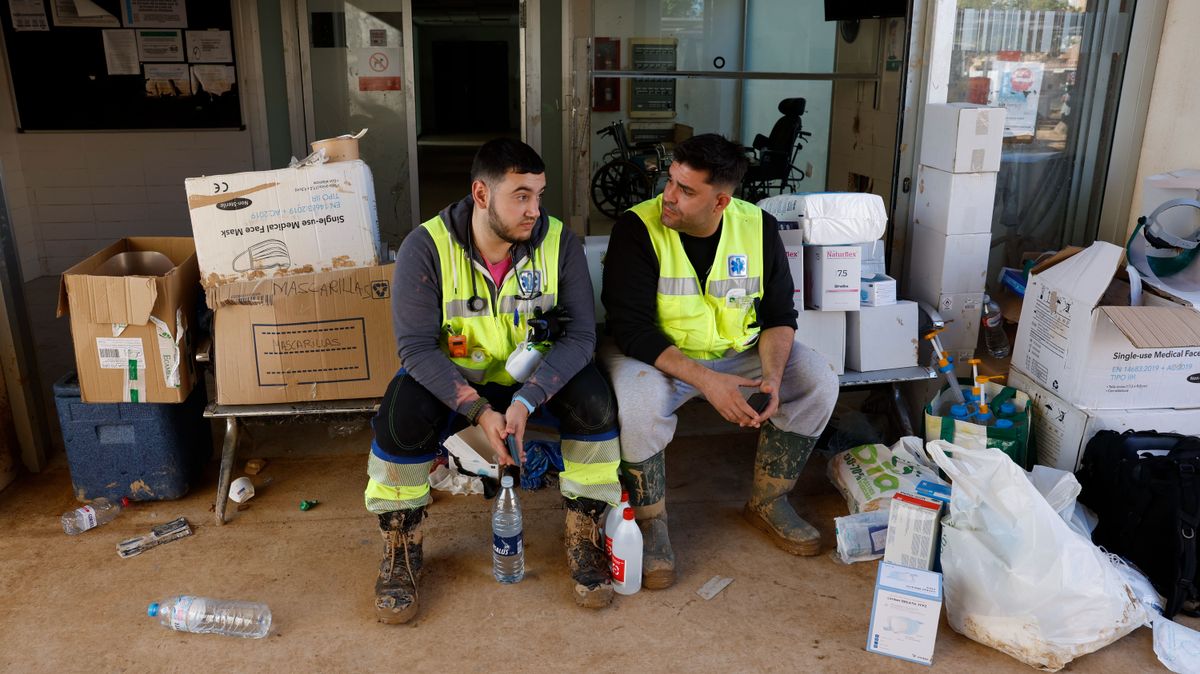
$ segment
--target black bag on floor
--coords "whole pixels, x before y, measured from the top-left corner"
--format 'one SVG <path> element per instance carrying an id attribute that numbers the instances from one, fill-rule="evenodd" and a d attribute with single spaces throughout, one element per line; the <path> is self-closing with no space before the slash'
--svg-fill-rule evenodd
<path id="1" fill-rule="evenodd" d="M 1188 603 L 1199 600 L 1197 532 L 1200 527 L 1200 438 L 1149 431 L 1100 431 L 1088 442 L 1080 469 L 1076 475 L 1083 489 L 1078 500 L 1098 514 L 1099 522 L 1093 534 L 1093 542 L 1128 559 L 1141 569 L 1167 601 L 1165 615 L 1170 619 Z"/>

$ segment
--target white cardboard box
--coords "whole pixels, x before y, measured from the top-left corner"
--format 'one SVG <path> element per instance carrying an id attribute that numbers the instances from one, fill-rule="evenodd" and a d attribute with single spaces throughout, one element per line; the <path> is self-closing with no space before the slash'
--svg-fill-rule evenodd
<path id="1" fill-rule="evenodd" d="M 828 359 L 836 374 L 840 375 L 845 373 L 846 323 L 847 312 L 821 311 L 800 311 L 797 320 L 798 334 L 802 342 Z"/>
<path id="2" fill-rule="evenodd" d="M 1200 409 L 1104 410 L 1085 410 L 1070 404 L 1033 381 L 1028 375 L 1014 368 L 1010 372 L 1008 384 L 1026 393 L 1032 401 L 1032 430 L 1033 444 L 1037 451 L 1037 463 L 1058 469 L 1074 472 L 1079 469 L 1087 442 L 1100 430 L 1111 430 L 1122 432 L 1129 430 L 1168 432 L 1200 436 Z"/>
<path id="3" fill-rule="evenodd" d="M 797 228 L 793 230 L 780 230 L 780 237 L 783 242 L 789 265 L 789 269 L 794 289 L 793 300 L 794 308 L 799 312 L 804 310 L 804 287 L 805 283 L 804 270 L 804 259 L 803 232 Z"/>
<path id="4" fill-rule="evenodd" d="M 995 108 L 969 103 L 951 103 L 947 104 L 933 104 L 925 106 L 920 153 L 920 164 L 955 173 L 990 172 L 999 172 L 1006 112 L 1004 108 Z"/>
<path id="5" fill-rule="evenodd" d="M 878 274 L 886 274 L 886 264 L 885 241 L 881 239 L 879 240 L 859 244 L 861 251 L 861 270 L 860 274 L 863 276 L 872 276 Z"/>
<path id="6" fill-rule="evenodd" d="M 990 233 L 992 228 L 993 207 L 998 174 L 992 172 L 966 173 L 951 173 L 928 166 L 920 166 L 918 170 L 917 188 L 913 208 L 914 223 L 949 235 Z"/>
<path id="7" fill-rule="evenodd" d="M 971 368 L 965 361 L 974 357 L 977 348 L 983 303 L 983 292 L 941 295 L 935 307 L 946 324 L 945 331 L 940 334 L 939 338 L 943 346 L 955 360 L 955 372 L 957 376 L 970 376 Z"/>
<path id="8" fill-rule="evenodd" d="M 891 499 L 884 561 L 915 569 L 932 570 L 940 539 L 940 528 L 941 502 L 906 492 L 897 492 Z"/>
<path id="9" fill-rule="evenodd" d="M 872 276 L 863 276 L 860 280 L 860 305 L 865 306 L 880 306 L 893 305 L 897 303 L 897 281 L 886 274 L 879 273 Z"/>
<path id="10" fill-rule="evenodd" d="M 991 233 L 948 235 L 918 224 L 913 229 L 913 237 L 911 263 L 907 272 L 910 294 L 914 298 L 930 302 L 945 294 L 970 293 L 982 293 L 985 288 L 988 259 L 991 242 Z"/>
<path id="11" fill-rule="evenodd" d="M 1200 312 L 1181 306 L 1126 306 L 1104 305 L 1101 300 L 1123 262 L 1123 248 L 1104 242 L 1097 243 L 1031 276 L 1024 300 L 1011 364 L 1068 403 L 1087 409 L 1139 409 L 1200 407 Z"/>
<path id="12" fill-rule="evenodd" d="M 206 287 L 285 274 L 329 272 L 340 269 L 378 265 L 382 256 L 372 175 L 366 163 L 358 160 L 303 167 L 186 179 L 185 184 L 202 284 Z"/>
<path id="13" fill-rule="evenodd" d="M 935 646 L 943 596 L 942 574 L 910 568 L 880 561 L 874 595 L 867 646 L 868 651 L 927 665 L 931 664 Z"/>
<path id="14" fill-rule="evenodd" d="M 823 311 L 857 311 L 860 305 L 861 250 L 858 245 L 835 246 L 810 246 L 805 246 L 804 275 L 804 296 L 807 307 Z"/>
<path id="15" fill-rule="evenodd" d="M 847 312 L 846 368 L 862 372 L 916 366 L 919 342 L 918 329 L 919 312 L 916 302 L 904 300 L 892 305 L 880 306 L 862 306 L 859 312 Z"/>

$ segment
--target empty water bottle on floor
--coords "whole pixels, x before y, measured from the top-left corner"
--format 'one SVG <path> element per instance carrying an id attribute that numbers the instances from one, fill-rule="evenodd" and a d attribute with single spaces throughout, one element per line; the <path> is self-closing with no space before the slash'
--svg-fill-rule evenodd
<path id="1" fill-rule="evenodd" d="M 272 620 L 270 609 L 264 604 L 252 602 L 221 600 L 186 595 L 173 597 L 148 605 L 147 616 L 157 617 L 162 625 L 176 631 L 196 633 L 210 633 L 247 638 L 263 638 L 269 633 Z"/>
<path id="2" fill-rule="evenodd" d="M 611 572 L 614 591 L 619 594 L 630 595 L 639 591 L 641 586 L 643 547 L 643 538 L 634 518 L 633 508 L 626 508 L 623 512 L 622 519 L 613 532 L 613 538 L 611 554 Z"/>
<path id="3" fill-rule="evenodd" d="M 1007 335 L 1004 329 L 1004 319 L 997 303 L 985 293 L 982 321 L 985 337 L 985 344 L 990 354 L 996 358 L 1007 358 L 1010 353 L 1010 347 Z"/>
<path id="4" fill-rule="evenodd" d="M 498 495 L 492 516 L 493 542 L 493 572 L 497 581 L 503 583 L 518 583 L 524 578 L 523 524 L 519 501 L 513 487 L 513 477 L 507 475 L 501 478 L 501 491 Z"/>
<path id="5" fill-rule="evenodd" d="M 604 522 L 604 532 L 606 553 L 611 558 L 612 550 L 613 534 L 622 520 L 624 510 L 629 508 L 629 496 L 627 491 L 623 490 L 619 504 L 614 507 L 610 507 L 606 515 Z"/>
<path id="6" fill-rule="evenodd" d="M 66 534 L 75 535 L 104 524 L 114 519 L 129 503 L 129 499 L 123 496 L 118 502 L 103 497 L 94 499 L 90 504 L 62 514 L 61 523 Z"/>

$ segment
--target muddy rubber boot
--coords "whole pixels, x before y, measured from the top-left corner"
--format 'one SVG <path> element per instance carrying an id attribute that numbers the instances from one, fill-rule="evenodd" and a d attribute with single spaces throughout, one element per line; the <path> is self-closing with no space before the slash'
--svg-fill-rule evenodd
<path id="1" fill-rule="evenodd" d="M 604 608 L 611 604 L 614 592 L 611 580 L 609 561 L 605 552 L 603 538 L 600 532 L 600 524 L 607 504 L 602 501 L 583 498 L 570 499 L 564 498 L 566 508 L 565 543 L 568 562 L 574 584 L 573 592 L 577 605 L 587 608 Z"/>
<path id="2" fill-rule="evenodd" d="M 760 429 L 751 497 L 744 509 L 744 516 L 753 525 L 768 535 L 776 546 L 792 554 L 804 556 L 814 556 L 820 553 L 820 532 L 799 516 L 788 501 L 788 495 L 794 487 L 818 439 L 785 432 L 769 422 Z"/>
<path id="3" fill-rule="evenodd" d="M 623 482 L 630 495 L 630 503 L 634 510 L 636 520 L 643 536 L 643 588 L 652 590 L 665 589 L 673 585 L 676 577 L 676 559 L 669 539 L 665 498 L 665 454 L 661 452 L 645 461 L 638 463 L 621 462 Z"/>
<path id="4" fill-rule="evenodd" d="M 376 617 L 379 622 L 390 624 L 406 623 L 416 615 L 418 608 L 417 582 L 422 566 L 422 535 L 420 525 L 426 514 L 424 506 L 415 509 L 395 511 L 379 515 L 379 527 L 385 543 L 384 553 L 375 587 L 375 599 Z"/>

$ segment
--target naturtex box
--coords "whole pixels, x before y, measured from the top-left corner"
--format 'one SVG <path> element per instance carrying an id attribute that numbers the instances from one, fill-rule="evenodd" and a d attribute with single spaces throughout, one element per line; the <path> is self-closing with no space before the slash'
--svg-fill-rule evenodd
<path id="1" fill-rule="evenodd" d="M 400 367 L 391 319 L 392 275 L 394 264 L 314 274 L 306 274 L 221 285 L 207 290 L 207 303 L 215 310 L 215 328 L 217 399 L 220 404 L 276 403 L 380 397 Z"/>
<path id="2" fill-rule="evenodd" d="M 198 292 L 197 258 L 191 237 L 136 237 L 119 240 L 62 273 L 57 314 L 69 316 L 82 402 L 90 403 L 125 402 L 176 403 L 186 400 L 193 387 L 192 346 L 189 334 Z M 144 269 L 137 269 L 142 260 L 151 260 Z M 157 268 L 154 258 L 162 262 L 161 268 Z"/>
<path id="3" fill-rule="evenodd" d="M 1123 249 L 1105 242 L 1099 242 L 1031 275 L 1023 304 L 1011 365 L 1065 401 L 1084 409 L 1139 409 L 1200 407 L 1200 312 L 1183 306 L 1118 306 L 1104 296 L 1123 263 Z"/>
<path id="4" fill-rule="evenodd" d="M 312 273 L 377 265 L 381 259 L 375 196 L 371 171 L 364 162 L 357 160 L 266 171 L 186 179 L 185 183 L 202 284 L 207 288 L 226 283 L 297 273 Z"/>
<path id="5" fill-rule="evenodd" d="M 1167 432 L 1188 435 L 1200 435 L 1200 409 L 1103 409 L 1085 410 L 1070 404 L 1033 381 L 1022 371 L 1011 369 L 1008 384 L 1026 393 L 1032 402 L 1032 441 L 1039 464 L 1071 472 L 1078 470 L 1088 441 L 1101 430 L 1123 432 L 1127 430 Z"/>

